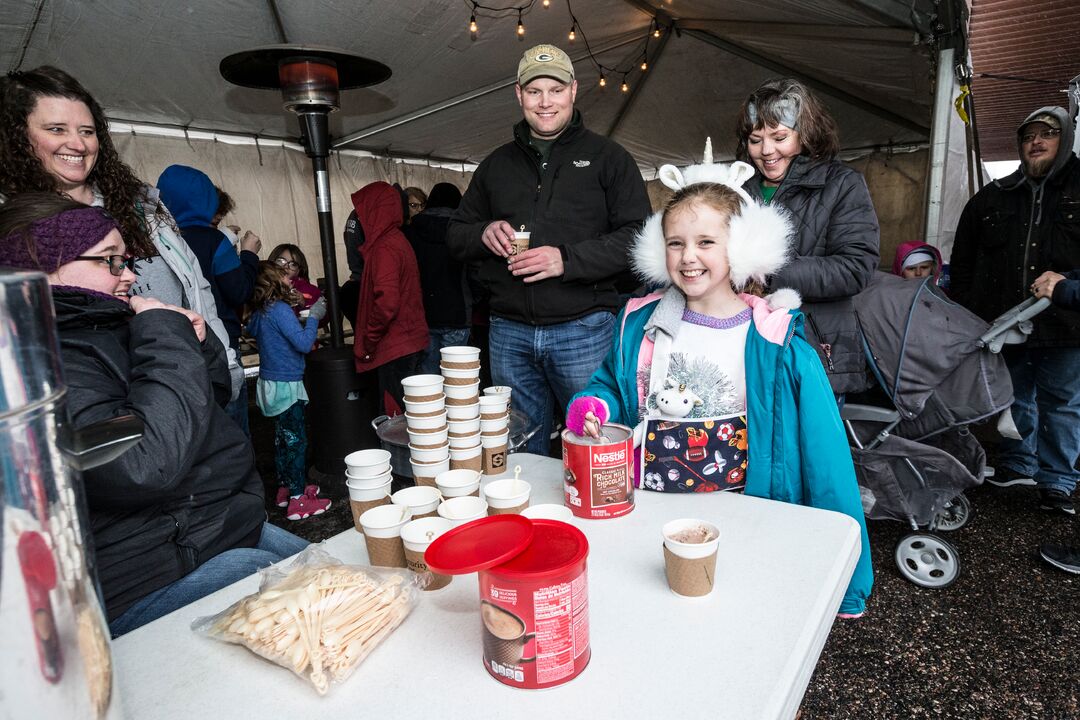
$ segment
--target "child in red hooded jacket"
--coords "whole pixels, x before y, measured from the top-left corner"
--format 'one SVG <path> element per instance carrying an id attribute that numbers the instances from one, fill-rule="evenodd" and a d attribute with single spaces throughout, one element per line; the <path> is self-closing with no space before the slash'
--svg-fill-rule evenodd
<path id="1" fill-rule="evenodd" d="M 354 342 L 357 372 L 377 370 L 381 406 L 387 414 L 399 414 L 403 405 L 402 379 L 418 372 L 428 341 L 428 329 L 425 318 L 417 261 L 408 241 L 400 229 L 404 217 L 400 193 L 386 182 L 373 182 L 350 196 L 366 241 L 359 249 L 364 261 Z"/>

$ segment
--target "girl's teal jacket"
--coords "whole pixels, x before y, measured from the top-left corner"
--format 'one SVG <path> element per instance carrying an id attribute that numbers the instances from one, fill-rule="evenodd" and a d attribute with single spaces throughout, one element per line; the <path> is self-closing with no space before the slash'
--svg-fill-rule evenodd
<path id="1" fill-rule="evenodd" d="M 855 472 L 834 395 L 818 356 L 805 339 L 802 314 L 799 310 L 772 309 L 764 299 L 748 295 L 739 296 L 753 308 L 753 318 L 745 346 L 747 421 L 749 445 L 745 494 L 844 513 L 857 521 L 861 530 L 861 553 L 839 611 L 843 615 L 863 614 L 873 581 L 869 543 Z M 657 298 L 636 307 L 629 305 L 621 311 L 614 345 L 586 388 L 576 397 L 593 396 L 606 402 L 612 421 L 634 427 L 639 421 L 639 358 L 643 345 L 651 345 L 656 332 L 666 332 L 653 316 L 662 300 Z M 663 302 L 681 318 L 682 293 L 669 288 Z M 668 328 L 677 328 L 677 323 L 667 322 Z"/>

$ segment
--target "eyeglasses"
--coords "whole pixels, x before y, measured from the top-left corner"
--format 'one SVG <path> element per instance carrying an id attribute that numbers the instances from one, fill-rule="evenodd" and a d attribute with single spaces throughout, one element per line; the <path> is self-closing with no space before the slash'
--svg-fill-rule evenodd
<path id="1" fill-rule="evenodd" d="M 108 256 L 77 256 L 72 260 L 94 261 L 109 265 L 110 273 L 115 276 L 121 276 L 125 268 L 134 272 L 136 265 L 136 260 L 133 256 L 117 255 L 110 255 Z"/>
<path id="2" fill-rule="evenodd" d="M 291 269 L 298 269 L 299 265 L 296 261 L 288 260 L 283 257 L 277 257 L 274 262 L 280 267 Z"/>
<path id="3" fill-rule="evenodd" d="M 418 202 L 409 202 L 407 206 L 411 209 L 418 210 L 423 208 L 425 204 Z"/>
<path id="4" fill-rule="evenodd" d="M 1026 144 L 1034 141 L 1036 136 L 1043 140 L 1049 140 L 1059 136 L 1061 133 L 1061 129 L 1046 129 L 1037 133 L 1033 132 L 1027 133 L 1021 136 L 1022 143 Z"/>

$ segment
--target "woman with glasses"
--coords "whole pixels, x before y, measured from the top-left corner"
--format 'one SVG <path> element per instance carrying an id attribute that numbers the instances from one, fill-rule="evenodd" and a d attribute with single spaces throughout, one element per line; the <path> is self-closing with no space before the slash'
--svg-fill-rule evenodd
<path id="1" fill-rule="evenodd" d="M 131 258 L 116 221 L 108 213 L 50 192 L 19 194 L 0 207 L 0 266 L 45 272 L 52 292 L 72 426 L 76 428 L 113 417 L 135 413 L 146 425 L 141 442 L 111 462 L 82 473 L 90 516 L 98 572 L 112 634 L 121 635 L 301 550 L 306 542 L 266 523 L 262 485 L 248 441 L 218 403 L 229 391 L 229 378 L 220 344 L 198 313 L 151 298 L 127 294 L 136 281 Z"/>
<path id="2" fill-rule="evenodd" d="M 404 189 L 407 201 L 407 206 L 406 225 L 410 224 L 415 216 L 427 209 L 428 197 L 424 191 L 416 187 L 411 186 Z"/>
<path id="3" fill-rule="evenodd" d="M 238 394 L 244 375 L 229 344 L 227 331 L 219 318 L 212 292 L 194 254 L 183 240 L 169 212 L 160 201 L 157 190 L 144 184 L 119 157 L 109 135 L 106 118 L 100 105 L 76 79 L 55 67 L 43 66 L 33 70 L 0 76 L 0 192 L 9 196 L 20 192 L 45 191 L 60 193 L 85 204 L 103 207 L 117 220 L 131 254 L 138 259 L 138 272 L 131 287 L 131 293 L 189 309 L 201 315 L 227 351 L 231 376 L 231 398 Z"/>

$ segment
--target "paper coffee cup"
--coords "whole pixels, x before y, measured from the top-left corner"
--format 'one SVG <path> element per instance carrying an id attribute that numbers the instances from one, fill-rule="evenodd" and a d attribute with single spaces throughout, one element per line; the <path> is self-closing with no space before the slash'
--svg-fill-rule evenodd
<path id="1" fill-rule="evenodd" d="M 438 515 L 450 521 L 455 527 L 487 516 L 488 505 L 482 498 L 468 495 L 446 499 L 437 509 Z"/>
<path id="2" fill-rule="evenodd" d="M 470 469 L 479 472 L 482 470 L 482 446 L 478 444 L 470 448 L 450 448 L 450 469 Z"/>
<path id="3" fill-rule="evenodd" d="M 395 505 L 408 507 L 413 519 L 422 518 L 435 515 L 437 507 L 442 501 L 442 495 L 436 487 L 424 486 L 405 487 L 391 495 L 391 502 Z"/>
<path id="4" fill-rule="evenodd" d="M 665 571 L 669 587 L 675 594 L 690 597 L 699 597 L 711 593 L 715 582 L 715 569 L 720 533 L 719 528 L 713 523 L 698 519 L 683 518 L 668 522 L 662 528 Z"/>
<path id="5" fill-rule="evenodd" d="M 443 379 L 441 375 L 427 374 L 408 376 L 401 381 L 405 400 L 409 401 L 420 402 L 437 400 L 443 392 Z"/>
<path id="6" fill-rule="evenodd" d="M 346 482 L 349 487 L 353 487 L 359 489 L 370 489 L 380 487 L 392 480 L 392 473 L 388 471 L 380 475 L 373 477 L 353 477 L 347 470 L 346 475 Z"/>
<path id="7" fill-rule="evenodd" d="M 470 379 L 467 384 L 448 384 L 444 386 L 444 390 L 446 397 L 446 404 L 449 406 L 455 405 L 478 404 L 479 379 Z"/>
<path id="8" fill-rule="evenodd" d="M 480 419 L 479 417 L 462 420 L 448 420 L 448 433 L 450 437 L 464 437 L 478 434 L 480 431 Z"/>
<path id="9" fill-rule="evenodd" d="M 480 348 L 471 346 L 447 346 L 440 349 L 440 359 L 443 364 L 450 363 L 449 367 L 459 366 L 463 363 L 479 362 L 480 358 Z"/>
<path id="10" fill-rule="evenodd" d="M 490 482 L 482 488 L 482 495 L 489 506 L 488 515 L 519 513 L 528 506 L 531 488 L 528 482 L 514 478 L 505 478 Z"/>
<path id="11" fill-rule="evenodd" d="M 410 443 L 409 446 L 411 460 L 417 462 L 433 462 L 440 461 L 447 456 L 448 449 L 448 444 L 445 443 L 439 446 L 431 447 L 417 448 Z"/>
<path id="12" fill-rule="evenodd" d="M 447 454 L 444 458 L 431 462 L 421 462 L 411 461 L 411 468 L 414 481 L 418 485 L 435 486 L 435 479 L 441 473 L 449 470 L 449 455 Z"/>
<path id="13" fill-rule="evenodd" d="M 514 238 L 512 241 L 512 246 L 511 255 L 516 255 L 524 252 L 529 249 L 531 232 L 519 231 L 514 233 Z"/>
<path id="14" fill-rule="evenodd" d="M 405 397 L 404 401 L 406 408 L 406 415 L 414 418 L 436 416 L 442 414 L 445 410 L 445 396 L 441 391 L 438 396 L 431 400 L 418 401 Z"/>
<path id="15" fill-rule="evenodd" d="M 480 369 L 478 361 L 475 368 L 454 368 L 443 365 L 439 366 L 444 379 L 444 385 L 466 385 L 479 380 Z"/>
<path id="16" fill-rule="evenodd" d="M 391 454 L 388 450 L 374 448 L 355 451 L 347 455 L 344 460 L 346 467 L 346 472 L 353 477 L 374 477 L 390 471 L 390 464 Z"/>
<path id="17" fill-rule="evenodd" d="M 481 415 L 481 431 L 484 435 L 489 437 L 506 435 L 508 426 L 508 416 L 504 414 L 496 418 L 490 419 L 486 419 Z"/>
<path id="18" fill-rule="evenodd" d="M 445 424 L 441 428 L 431 429 L 415 430 L 412 428 L 407 428 L 410 444 L 414 447 L 422 449 L 427 449 L 436 448 L 445 445 L 448 439 L 448 430 Z"/>
<path id="19" fill-rule="evenodd" d="M 480 412 L 482 416 L 503 416 L 507 414 L 508 409 L 509 395 L 494 395 L 486 394 L 479 397 Z"/>
<path id="20" fill-rule="evenodd" d="M 406 567 L 403 543 L 400 536 L 400 530 L 411 518 L 411 513 L 408 507 L 390 504 L 372 508 L 363 513 L 359 519 L 367 548 L 370 564 L 374 566 L 391 567 Z"/>
<path id="21" fill-rule="evenodd" d="M 350 502 L 350 506 L 353 516 L 355 529 L 360 532 L 364 532 L 360 522 L 360 517 L 369 509 L 390 503 L 390 495 L 391 481 L 388 476 L 382 485 L 374 487 L 357 487 L 352 484 L 358 481 L 347 479 L 346 483 Z"/>
<path id="22" fill-rule="evenodd" d="M 451 529 L 454 525 L 448 520 L 438 516 L 412 520 L 401 528 L 401 533 L 407 566 L 411 570 L 419 574 L 429 573 L 431 577 L 424 590 L 429 591 L 440 589 L 449 584 L 452 576 L 432 573 L 428 567 L 424 555 L 428 547 L 437 537 Z"/>
<path id="23" fill-rule="evenodd" d="M 474 495 L 478 493 L 481 477 L 480 473 L 474 470 L 466 469 L 458 469 L 440 473 L 435 479 L 435 484 L 445 499 L 464 496 Z"/>
<path id="24" fill-rule="evenodd" d="M 475 401 L 469 404 L 459 405 L 454 405 L 448 404 L 446 409 L 448 420 L 466 420 L 479 418 L 479 404 Z"/>
<path id="25" fill-rule="evenodd" d="M 483 394 L 489 396 L 494 396 L 505 397 L 508 403 L 511 397 L 512 389 L 510 386 L 505 386 L 499 385 L 497 386 L 491 386 L 483 389 Z"/>
<path id="26" fill-rule="evenodd" d="M 506 469 L 506 461 L 508 445 L 508 433 L 504 430 L 500 435 L 482 435 L 481 440 L 483 448 L 482 459 L 482 471 L 484 475 L 490 476 L 502 474 Z"/>
<path id="27" fill-rule="evenodd" d="M 446 425 L 447 419 L 444 405 L 440 405 L 440 411 L 430 415 L 412 415 L 406 412 L 406 422 L 408 430 L 428 430 L 441 428 Z"/>

